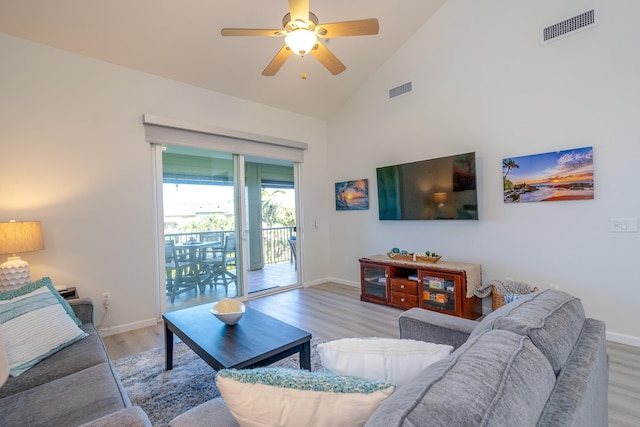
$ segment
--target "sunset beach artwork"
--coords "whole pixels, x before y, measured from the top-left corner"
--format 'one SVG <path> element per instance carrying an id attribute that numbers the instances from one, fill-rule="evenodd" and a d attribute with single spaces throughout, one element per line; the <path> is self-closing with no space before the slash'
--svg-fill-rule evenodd
<path id="1" fill-rule="evenodd" d="M 594 193 L 593 150 L 591 146 L 576 149 L 503 159 L 502 169 L 503 179 L 503 197 L 505 203 L 576 200 L 594 199 Z"/>
<path id="2" fill-rule="evenodd" d="M 340 182 L 335 184 L 335 190 L 336 210 L 369 210 L 368 179 L 361 179 L 359 180 Z"/>

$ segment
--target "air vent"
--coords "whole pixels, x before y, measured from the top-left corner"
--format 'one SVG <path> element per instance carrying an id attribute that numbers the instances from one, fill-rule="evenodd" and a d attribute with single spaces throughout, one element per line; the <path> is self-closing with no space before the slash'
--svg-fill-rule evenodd
<path id="1" fill-rule="evenodd" d="M 389 89 L 388 101 L 396 98 L 400 96 L 408 94 L 412 92 L 412 82 L 408 82 L 402 85 Z"/>
<path id="2" fill-rule="evenodd" d="M 598 23 L 596 11 L 597 10 L 593 9 L 547 27 L 541 29 L 540 34 L 541 40 L 541 44 L 543 44 L 565 37 L 580 31 L 588 29 L 597 25 Z"/>

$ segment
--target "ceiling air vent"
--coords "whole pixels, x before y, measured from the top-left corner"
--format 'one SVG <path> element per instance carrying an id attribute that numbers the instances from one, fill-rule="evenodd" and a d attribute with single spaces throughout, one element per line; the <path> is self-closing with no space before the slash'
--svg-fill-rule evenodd
<path id="1" fill-rule="evenodd" d="M 588 29 L 597 25 L 598 23 L 596 11 L 594 8 L 578 15 L 544 28 L 540 29 L 541 45 L 570 35 L 580 31 Z"/>
<path id="2" fill-rule="evenodd" d="M 388 100 L 391 100 L 396 98 L 400 96 L 408 94 L 412 92 L 412 82 L 408 82 L 406 83 L 388 90 Z"/>

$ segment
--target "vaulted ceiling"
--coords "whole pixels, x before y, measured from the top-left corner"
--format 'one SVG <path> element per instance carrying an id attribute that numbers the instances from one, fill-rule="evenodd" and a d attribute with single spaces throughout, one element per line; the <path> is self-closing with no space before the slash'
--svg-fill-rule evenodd
<path id="1" fill-rule="evenodd" d="M 122 66 L 244 99 L 325 120 L 376 70 L 441 7 L 446 0 L 311 0 L 310 10 L 317 15 L 321 23 L 377 18 L 380 24 L 379 35 L 325 39 L 326 45 L 348 68 L 342 73 L 334 77 L 310 55 L 304 59 L 292 55 L 274 77 L 263 77 L 261 72 L 284 43 L 281 37 L 221 37 L 220 30 L 225 27 L 256 28 L 280 28 L 283 16 L 288 12 L 288 0 L 54 0 L 0 0 L 0 31 L 12 35 Z M 309 76 L 305 81 L 300 77 L 303 71 Z"/>

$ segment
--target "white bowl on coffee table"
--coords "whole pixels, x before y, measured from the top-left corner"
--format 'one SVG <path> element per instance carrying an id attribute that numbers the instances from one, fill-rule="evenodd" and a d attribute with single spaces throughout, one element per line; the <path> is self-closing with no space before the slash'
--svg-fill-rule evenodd
<path id="1" fill-rule="evenodd" d="M 213 305 L 210 311 L 212 314 L 227 325 L 230 326 L 236 325 L 243 315 L 245 311 L 245 305 L 241 302 L 234 299 L 224 298 Z"/>

